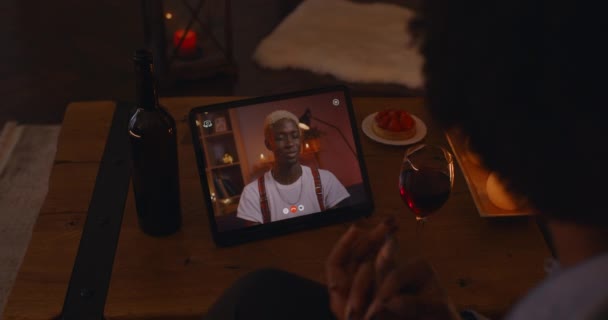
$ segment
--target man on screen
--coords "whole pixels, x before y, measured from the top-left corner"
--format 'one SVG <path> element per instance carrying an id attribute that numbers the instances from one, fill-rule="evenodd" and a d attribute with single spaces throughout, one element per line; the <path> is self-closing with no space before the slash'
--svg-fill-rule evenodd
<path id="1" fill-rule="evenodd" d="M 342 201 L 350 196 L 346 189 L 330 171 L 300 165 L 299 159 L 301 147 L 301 135 L 298 118 L 292 113 L 282 110 L 278 110 L 269 114 L 264 121 L 264 134 L 266 147 L 273 152 L 275 160 L 272 169 L 265 173 L 261 177 L 245 186 L 241 196 L 237 212 L 237 217 L 248 221 L 250 225 L 271 222 L 319 212 L 336 206 Z"/>

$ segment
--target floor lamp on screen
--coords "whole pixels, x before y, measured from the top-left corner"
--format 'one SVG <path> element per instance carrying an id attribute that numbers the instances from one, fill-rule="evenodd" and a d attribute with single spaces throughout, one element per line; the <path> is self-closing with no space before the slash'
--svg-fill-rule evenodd
<path id="1" fill-rule="evenodd" d="M 311 121 L 313 120 L 317 121 L 334 129 L 339 133 L 344 142 L 348 147 L 351 152 L 355 158 L 357 158 L 356 153 L 353 147 L 349 143 L 347 139 L 344 134 L 340 128 L 333 124 L 325 121 L 314 116 L 312 114 L 311 110 L 307 108 L 305 112 L 299 119 L 299 127 L 303 130 L 310 130 L 311 126 Z"/>

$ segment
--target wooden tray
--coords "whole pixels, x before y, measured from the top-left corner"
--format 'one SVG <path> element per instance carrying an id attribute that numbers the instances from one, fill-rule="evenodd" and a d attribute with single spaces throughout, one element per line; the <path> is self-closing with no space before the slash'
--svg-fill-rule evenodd
<path id="1" fill-rule="evenodd" d="M 454 156 L 460 166 L 476 206 L 481 217 L 497 217 L 520 216 L 531 215 L 531 210 L 527 208 L 520 208 L 513 210 L 505 210 L 494 205 L 489 199 L 486 190 L 486 182 L 490 172 L 486 169 L 471 162 L 467 155 L 464 136 L 455 130 L 446 132 L 447 139 L 453 151 Z"/>

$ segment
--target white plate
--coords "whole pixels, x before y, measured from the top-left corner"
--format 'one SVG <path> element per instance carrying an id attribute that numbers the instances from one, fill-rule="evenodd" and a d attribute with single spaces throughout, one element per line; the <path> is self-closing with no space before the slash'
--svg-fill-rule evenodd
<path id="1" fill-rule="evenodd" d="M 414 115 L 410 114 L 415 122 L 416 132 L 414 136 L 408 139 L 400 140 L 390 140 L 380 137 L 373 132 L 372 125 L 377 112 L 367 116 L 362 123 L 362 130 L 367 136 L 373 140 L 384 144 L 402 146 L 412 144 L 420 141 L 426 136 L 427 130 L 425 123 L 420 119 Z"/>

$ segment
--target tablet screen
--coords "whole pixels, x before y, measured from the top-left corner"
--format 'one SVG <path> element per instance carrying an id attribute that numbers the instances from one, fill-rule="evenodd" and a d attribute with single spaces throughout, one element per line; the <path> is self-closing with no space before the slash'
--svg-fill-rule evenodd
<path id="1" fill-rule="evenodd" d="M 195 145 L 207 197 L 215 230 L 220 233 L 306 217 L 319 216 L 332 211 L 338 212 L 346 208 L 355 208 L 371 203 L 370 195 L 359 145 L 352 106 L 346 90 L 341 87 L 322 89 L 271 97 L 251 99 L 192 109 L 191 120 L 198 133 Z"/>

